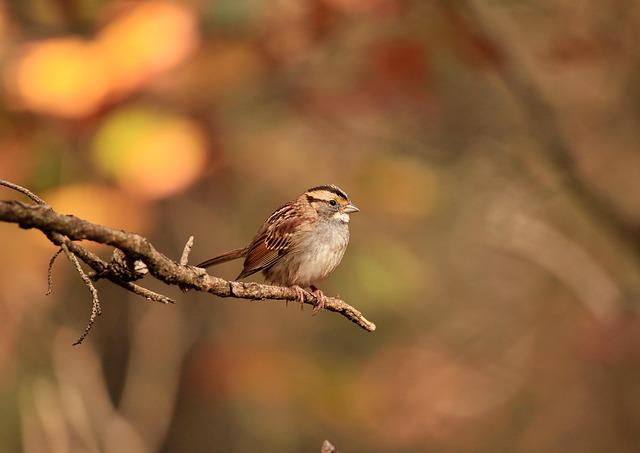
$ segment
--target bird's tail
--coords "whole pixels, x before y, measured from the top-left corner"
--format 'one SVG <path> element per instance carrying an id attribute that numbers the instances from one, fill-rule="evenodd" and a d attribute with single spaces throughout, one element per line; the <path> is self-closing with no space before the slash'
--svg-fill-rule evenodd
<path id="1" fill-rule="evenodd" d="M 247 252 L 247 248 L 238 248 L 240 249 L 235 249 L 213 258 L 207 260 L 195 266 L 201 268 L 206 268 L 215 265 L 223 263 L 240 258 L 244 257 Z"/>

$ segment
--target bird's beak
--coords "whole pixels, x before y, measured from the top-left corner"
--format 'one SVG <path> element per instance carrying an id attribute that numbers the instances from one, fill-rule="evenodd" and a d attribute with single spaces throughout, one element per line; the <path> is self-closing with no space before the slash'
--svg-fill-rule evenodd
<path id="1" fill-rule="evenodd" d="M 344 207 L 343 212 L 348 213 L 352 213 L 357 212 L 360 210 L 354 204 L 350 203 Z"/>

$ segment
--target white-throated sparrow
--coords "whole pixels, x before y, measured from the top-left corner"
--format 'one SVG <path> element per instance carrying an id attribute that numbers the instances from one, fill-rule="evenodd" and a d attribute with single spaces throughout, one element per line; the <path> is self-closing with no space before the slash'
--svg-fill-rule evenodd
<path id="1" fill-rule="evenodd" d="M 298 294 L 301 302 L 305 301 L 303 287 L 310 287 L 318 302 L 314 310 L 320 310 L 324 305 L 325 296 L 315 285 L 330 274 L 341 261 L 349 240 L 349 214 L 360 210 L 351 203 L 346 193 L 334 185 L 323 185 L 309 189 L 297 198 L 276 210 L 264 223 L 248 246 L 233 250 L 200 263 L 196 266 L 203 268 L 244 257 L 244 268 L 236 279 L 241 279 L 257 272 L 262 271 L 267 281 L 275 284 L 294 288 Z"/>

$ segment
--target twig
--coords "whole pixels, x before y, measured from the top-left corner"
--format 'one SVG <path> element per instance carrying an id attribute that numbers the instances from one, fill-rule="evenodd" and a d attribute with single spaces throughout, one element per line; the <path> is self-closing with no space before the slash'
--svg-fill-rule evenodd
<path id="1" fill-rule="evenodd" d="M 0 185 L 5 186 L 12 189 L 22 193 L 37 203 L 41 205 L 48 206 L 46 202 L 42 199 L 27 189 L 23 187 L 10 182 L 5 180 L 0 179 Z"/>
<path id="2" fill-rule="evenodd" d="M 185 267 L 188 263 L 189 256 L 194 244 L 194 236 L 190 236 L 183 250 L 180 260 L 180 265 Z"/>
<path id="3" fill-rule="evenodd" d="M 61 248 L 65 253 L 68 258 L 74 265 L 80 276 L 89 289 L 92 295 L 92 308 L 90 317 L 87 325 L 84 331 L 77 341 L 72 345 L 78 345 L 82 343 L 90 331 L 97 317 L 101 315 L 101 308 L 97 290 L 82 268 L 76 256 L 69 249 L 65 243 L 62 243 Z"/>
<path id="4" fill-rule="evenodd" d="M 89 288 L 92 294 L 92 309 L 89 321 L 83 333 L 73 345 L 77 345 L 81 344 L 88 334 L 96 319 L 101 313 L 101 309 L 96 288 L 88 277 L 83 271 L 77 258 L 69 249 L 63 241 L 59 250 L 51 258 L 48 266 L 47 279 L 47 288 L 46 295 L 50 295 L 52 291 L 52 268 L 57 257 L 63 250 L 69 259 L 75 266 L 82 279 Z M 23 187 L 5 180 L 0 179 L 0 185 L 13 189 L 25 195 L 40 205 L 49 208 L 49 205 L 42 199 L 27 189 Z"/>
<path id="5" fill-rule="evenodd" d="M 59 248 L 56 252 L 51 258 L 48 265 L 47 278 L 47 290 L 45 294 L 46 295 L 50 295 L 52 292 L 53 279 L 52 275 L 53 267 L 54 264 L 56 259 L 63 250 L 62 248 Z"/>
<path id="6" fill-rule="evenodd" d="M 324 441 L 321 447 L 321 453 L 338 453 L 338 451 L 334 445 L 328 440 L 324 440 Z"/>
<path id="7" fill-rule="evenodd" d="M 58 245 L 65 243 L 71 251 L 77 255 L 97 272 L 103 272 L 107 264 L 92 254 L 69 241 L 88 240 L 118 248 L 133 260 L 142 260 L 148 267 L 152 276 L 167 284 L 209 293 L 226 298 L 240 298 L 258 301 L 269 300 L 298 300 L 298 294 L 291 288 L 244 282 L 232 282 L 209 275 L 205 271 L 189 266 L 182 266 L 156 250 L 154 246 L 145 238 L 139 235 L 95 224 L 73 216 L 60 214 L 48 207 L 28 205 L 17 201 L 0 201 L 0 221 L 16 223 L 23 228 L 36 228 L 46 234 L 52 242 Z M 325 298 L 325 309 L 338 313 L 368 331 L 375 331 L 375 324 L 366 319 L 360 311 L 337 298 Z M 304 303 L 315 306 L 317 302 L 316 296 L 305 292 Z M 130 284 L 114 281 L 112 276 L 106 278 L 124 287 Z"/>
<path id="8" fill-rule="evenodd" d="M 47 276 L 47 288 L 46 295 L 51 294 L 53 281 L 52 272 L 55 261 L 58 255 L 63 251 L 74 265 L 92 293 L 92 310 L 90 318 L 84 332 L 74 345 L 80 344 L 86 338 L 96 319 L 101 313 L 101 309 L 96 288 L 81 267 L 76 256 L 78 256 L 98 274 L 104 274 L 111 270 L 111 266 L 92 253 L 71 241 L 68 237 L 56 232 L 51 232 L 48 236 L 53 243 L 60 246 L 59 250 L 53 255 L 49 262 Z M 133 293 L 141 296 L 148 300 L 163 303 L 175 303 L 168 297 L 139 286 L 129 281 L 118 278 L 117 274 L 106 277 L 114 283 Z M 0 179 L 0 185 L 13 189 L 25 195 L 46 209 L 51 209 L 45 201 L 27 189 L 16 184 Z"/>
<path id="9" fill-rule="evenodd" d="M 91 280 L 96 281 L 100 279 L 114 277 L 120 280 L 129 282 L 138 280 L 144 277 L 149 272 L 147 267 L 141 260 L 133 260 L 128 258 L 120 249 L 114 248 L 111 259 L 104 269 L 91 275 Z"/>
<path id="10" fill-rule="evenodd" d="M 173 304 L 176 302 L 174 300 L 168 297 L 145 288 L 131 282 L 118 281 L 111 279 L 109 280 L 129 291 L 146 299 L 150 301 L 163 303 L 164 304 Z"/>
<path id="11" fill-rule="evenodd" d="M 168 304 L 172 304 L 176 302 L 168 297 L 145 288 L 133 283 L 121 279 L 114 275 L 110 274 L 106 271 L 109 265 L 94 254 L 59 234 L 55 233 L 51 235 L 50 240 L 58 245 L 65 243 L 71 251 L 94 270 L 97 274 L 101 274 L 107 279 L 119 286 L 135 294 L 143 297 L 148 300 Z"/>

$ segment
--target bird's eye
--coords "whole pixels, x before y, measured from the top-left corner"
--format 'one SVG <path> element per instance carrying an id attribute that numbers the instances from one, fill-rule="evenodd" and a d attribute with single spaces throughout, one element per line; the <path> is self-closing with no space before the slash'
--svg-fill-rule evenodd
<path id="1" fill-rule="evenodd" d="M 332 206 L 336 206 L 337 204 L 336 200 L 333 200 L 333 199 L 329 201 L 329 204 Z"/>

